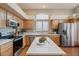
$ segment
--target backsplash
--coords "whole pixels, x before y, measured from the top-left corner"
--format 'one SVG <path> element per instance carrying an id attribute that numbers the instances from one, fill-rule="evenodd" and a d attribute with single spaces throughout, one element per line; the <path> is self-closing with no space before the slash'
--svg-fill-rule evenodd
<path id="1" fill-rule="evenodd" d="M 9 28 L 0 28 L 0 32 L 3 36 L 8 34 L 12 34 L 14 30 L 15 29 Z"/>

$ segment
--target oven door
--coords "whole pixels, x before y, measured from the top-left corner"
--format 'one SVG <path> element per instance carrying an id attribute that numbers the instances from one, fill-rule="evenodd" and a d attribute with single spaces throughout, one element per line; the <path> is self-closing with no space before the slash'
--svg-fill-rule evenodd
<path id="1" fill-rule="evenodd" d="M 13 43 L 13 52 L 14 56 L 18 51 L 19 53 L 19 51 L 23 44 L 23 40 L 22 42 L 23 38 L 21 38 L 18 40 L 15 39 Z"/>

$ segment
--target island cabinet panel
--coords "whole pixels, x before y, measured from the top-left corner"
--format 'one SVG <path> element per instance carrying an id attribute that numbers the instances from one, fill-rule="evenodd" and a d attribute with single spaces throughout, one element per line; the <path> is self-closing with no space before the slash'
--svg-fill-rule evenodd
<path id="1" fill-rule="evenodd" d="M 6 13 L 5 9 L 1 8 L 0 9 L 0 27 L 2 28 L 6 28 Z"/>
<path id="2" fill-rule="evenodd" d="M 5 43 L 1 45 L 0 46 L 0 55 L 3 56 L 13 56 L 13 41 Z"/>
<path id="3" fill-rule="evenodd" d="M 58 33 L 57 35 L 53 35 L 51 38 L 59 47 L 60 44 L 60 35 Z"/>
<path id="4" fill-rule="evenodd" d="M 26 34 L 23 38 L 23 48 L 27 46 L 30 46 L 30 40 L 29 36 L 26 36 Z"/>

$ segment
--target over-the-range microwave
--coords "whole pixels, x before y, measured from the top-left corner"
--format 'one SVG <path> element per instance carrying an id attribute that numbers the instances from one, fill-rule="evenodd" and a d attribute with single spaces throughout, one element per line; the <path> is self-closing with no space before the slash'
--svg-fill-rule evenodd
<path id="1" fill-rule="evenodd" d="M 19 26 L 19 23 L 16 21 L 12 19 L 9 19 L 8 22 L 8 26 L 11 27 L 15 28 Z"/>

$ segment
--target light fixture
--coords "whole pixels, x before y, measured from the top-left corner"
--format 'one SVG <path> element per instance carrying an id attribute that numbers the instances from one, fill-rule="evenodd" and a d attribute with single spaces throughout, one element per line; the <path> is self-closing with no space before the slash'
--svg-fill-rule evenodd
<path id="1" fill-rule="evenodd" d="M 75 13 L 73 13 L 72 16 L 74 18 L 78 15 Z"/>
<path id="2" fill-rule="evenodd" d="M 46 6 L 44 5 L 41 7 L 46 8 Z"/>

